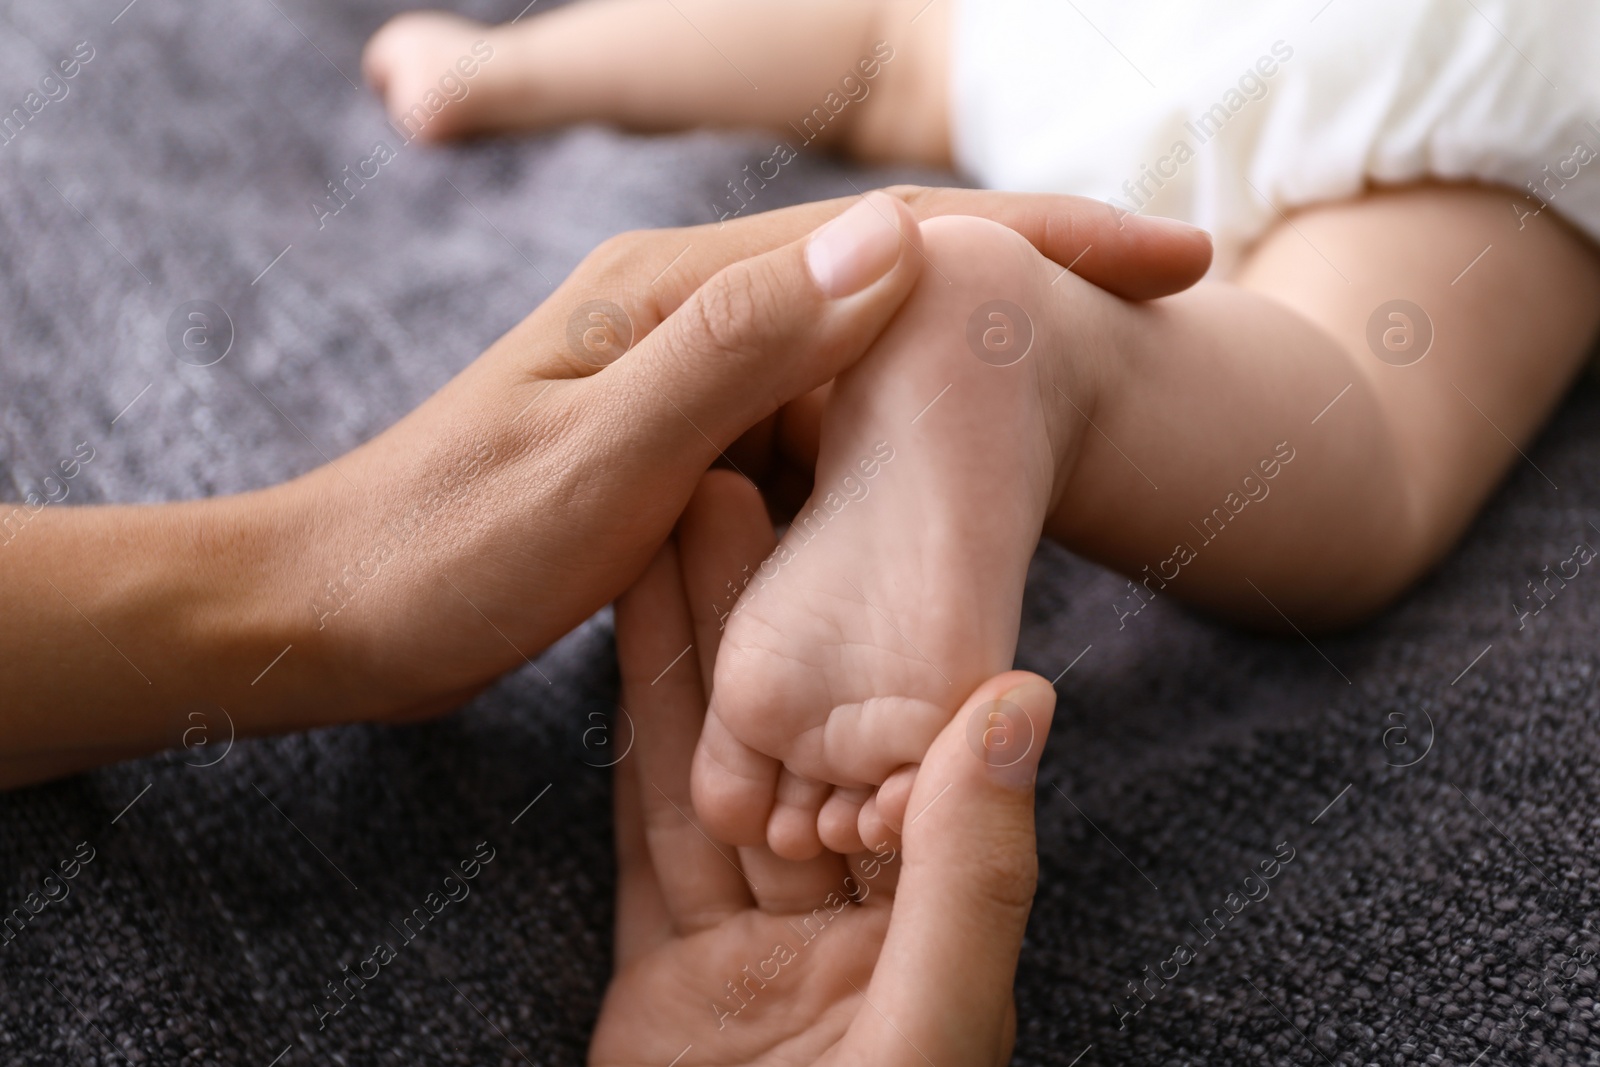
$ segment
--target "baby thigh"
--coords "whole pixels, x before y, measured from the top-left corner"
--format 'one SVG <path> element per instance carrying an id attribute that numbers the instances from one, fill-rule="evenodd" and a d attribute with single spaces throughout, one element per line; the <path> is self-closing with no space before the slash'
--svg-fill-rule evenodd
<path id="1" fill-rule="evenodd" d="M 1587 241 L 1550 215 L 1520 224 L 1507 192 L 1478 187 L 1427 186 L 1388 191 L 1302 211 L 1260 240 L 1230 283 L 1207 283 L 1167 300 L 1121 307 L 1116 356 L 1073 482 L 1048 523 L 1053 537 L 1136 578 L 1142 598 L 1168 591 L 1237 618 L 1283 627 L 1285 617 L 1306 628 L 1345 624 L 1389 602 L 1449 548 L 1543 422 L 1581 367 L 1600 318 L 1600 259 Z"/>

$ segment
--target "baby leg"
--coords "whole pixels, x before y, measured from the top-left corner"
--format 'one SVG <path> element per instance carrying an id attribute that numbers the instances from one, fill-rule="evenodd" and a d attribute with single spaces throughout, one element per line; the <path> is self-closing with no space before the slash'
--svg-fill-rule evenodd
<path id="1" fill-rule="evenodd" d="M 1377 193 L 1304 211 L 1265 237 L 1230 284 L 1206 284 L 1177 297 L 1126 310 L 1135 336 L 1119 347 L 1118 380 L 1097 398 L 1095 428 L 1046 530 L 1070 548 L 1131 575 L 1138 587 L 1124 608 L 1166 591 L 1234 618 L 1277 629 L 1334 627 L 1358 620 L 1392 600 L 1450 549 L 1582 368 L 1600 318 L 1600 258 L 1592 245 L 1551 214 L 1520 224 L 1511 192 L 1483 187 L 1427 186 Z"/>
<path id="2" fill-rule="evenodd" d="M 694 776 L 695 807 L 712 831 L 739 845 L 768 841 L 781 856 L 802 859 L 825 844 L 839 852 L 860 849 L 855 809 L 896 767 L 915 762 L 976 685 L 1012 665 L 1026 566 L 1059 490 L 1057 472 L 1070 470 L 1085 424 L 1064 398 L 1095 395 L 1113 348 L 1098 341 L 1120 302 L 1047 260 L 1019 235 L 986 219 L 944 216 L 922 223 L 926 264 L 912 296 L 866 356 L 834 383 L 823 419 L 813 493 L 768 561 L 748 576 L 727 620 Z"/>
<path id="3" fill-rule="evenodd" d="M 1581 364 L 1600 306 L 1600 263 L 1588 243 L 1547 217 L 1521 231 L 1502 191 L 1434 188 L 1388 193 L 1308 212 L 1260 244 L 1236 284 L 1210 283 L 1155 304 L 1126 304 L 1043 259 L 1008 231 L 968 218 L 926 223 L 928 268 L 901 314 L 864 360 L 839 380 L 822 423 L 815 492 L 771 561 L 754 575 L 729 623 L 695 771 L 696 803 L 711 828 L 733 842 L 770 841 L 781 854 L 804 855 L 819 839 L 797 830 L 811 810 L 824 814 L 822 844 L 859 849 L 861 837 L 839 833 L 872 785 L 917 754 L 978 681 L 1011 665 L 1024 571 L 1041 526 L 1076 550 L 1123 570 L 1139 583 L 1130 605 L 1169 592 L 1251 622 L 1307 628 L 1350 622 L 1391 599 L 1447 549 L 1561 394 Z M 1431 336 L 1431 349 L 1407 367 L 1406 329 Z M 1389 320 L 1388 302 L 1404 298 L 1423 311 L 1403 320 Z"/>
<path id="4" fill-rule="evenodd" d="M 576 121 L 605 121 L 643 130 L 675 130 L 701 125 L 759 127 L 773 130 L 793 150 L 812 143 L 884 158 L 942 161 L 949 157 L 944 104 L 945 4 L 914 0 L 779 0 L 760 4 L 741 0 L 587 0 L 495 28 L 442 12 L 413 12 L 393 18 L 368 43 L 363 62 L 367 78 L 384 98 L 393 121 L 426 138 L 533 130 Z M 439 81 L 464 56 L 475 74 L 455 79 L 457 100 L 439 92 Z"/>

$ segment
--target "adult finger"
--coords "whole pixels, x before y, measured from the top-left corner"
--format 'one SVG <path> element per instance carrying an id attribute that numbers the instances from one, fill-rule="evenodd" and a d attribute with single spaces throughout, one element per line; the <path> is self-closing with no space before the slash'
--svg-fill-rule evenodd
<path id="1" fill-rule="evenodd" d="M 702 677 L 711 678 L 723 628 L 743 590 L 743 585 L 775 545 L 775 536 L 760 494 L 753 485 L 732 471 L 712 470 L 703 477 L 678 524 L 677 535 L 684 589 L 694 623 Z M 842 892 L 846 872 L 842 856 L 814 853 L 797 860 L 780 858 L 763 844 L 739 848 L 740 864 L 748 877 L 757 906 L 772 914 L 806 911 L 820 904 L 830 892 Z M 759 813 L 774 802 L 772 785 L 734 805 L 733 822 L 753 813 L 756 817 L 751 829 L 760 832 Z M 702 804 L 695 809 L 709 829 L 719 825 Z M 725 804 L 732 798 L 720 793 L 718 799 Z M 748 779 L 736 778 L 734 782 L 750 784 Z"/>
<path id="2" fill-rule="evenodd" d="M 758 490 L 745 479 L 730 471 L 712 470 L 703 476 L 677 525 L 684 580 L 695 628 L 695 643 L 702 678 L 712 679 L 723 627 L 736 609 L 746 581 L 777 542 Z M 747 745 L 730 730 L 719 715 L 713 690 L 690 777 L 696 812 L 710 832 L 720 841 L 751 845 L 764 841 L 766 822 L 775 798 L 781 766 L 776 759 Z"/>
<path id="3" fill-rule="evenodd" d="M 582 382 L 595 410 L 610 413 L 619 432 L 614 445 L 632 455 L 671 456 L 675 468 L 687 469 L 692 458 L 702 470 L 745 431 L 797 397 L 830 379 L 864 353 L 895 313 L 923 269 L 919 230 L 903 201 L 874 192 L 806 238 L 723 267 L 699 287 L 657 327 L 614 362 Z"/>
<path id="4" fill-rule="evenodd" d="M 1104 289 L 1128 299 L 1150 299 L 1182 291 L 1197 282 L 1210 267 L 1213 249 L 1209 233 L 1176 220 L 1125 213 L 1102 201 L 1078 196 L 905 186 L 884 190 L 907 203 L 917 222 L 943 215 L 973 215 L 988 218 L 1021 233 L 1044 255 Z M 678 230 L 662 240 L 663 256 L 681 255 L 658 281 L 658 307 L 666 315 L 725 264 L 758 254 L 797 239 L 849 208 L 859 196 L 804 204 L 743 218 L 729 224 Z"/>
<path id="5" fill-rule="evenodd" d="M 825 904 L 830 896 L 849 898 L 852 884 L 844 856 L 829 852 L 823 852 L 804 860 L 789 860 L 779 856 L 766 845 L 740 847 L 741 861 L 755 887 L 754 893 L 758 907 L 767 914 L 781 916 L 808 912 Z"/>
<path id="6" fill-rule="evenodd" d="M 723 630 L 734 612 L 746 584 L 778 542 L 758 488 L 733 471 L 717 469 L 705 473 L 680 518 L 676 531 L 684 588 L 694 625 L 695 647 L 703 679 L 711 681 Z"/>
<path id="7" fill-rule="evenodd" d="M 613 972 L 619 972 L 670 939 L 673 923 L 651 860 L 644 824 L 637 760 L 624 759 L 613 767 L 613 801 L 618 884 L 615 922 Z"/>
<path id="8" fill-rule="evenodd" d="M 847 857 L 847 868 L 856 881 L 858 889 L 856 897 L 864 907 L 892 907 L 901 871 L 899 843 L 881 841 Z"/>
<path id="9" fill-rule="evenodd" d="M 650 860 L 669 914 L 680 932 L 692 934 L 751 906 L 752 898 L 734 850 L 715 844 L 694 816 L 689 797 L 689 767 L 704 717 L 704 692 L 695 658 L 681 653 L 692 643 L 692 623 L 682 587 L 676 546 L 670 541 L 663 546 L 636 584 L 615 603 L 615 627 L 622 681 L 622 701 L 634 724 L 635 742 L 628 761 L 635 764 L 640 805 Z"/>
<path id="10" fill-rule="evenodd" d="M 1045 679 L 1022 672 L 1008 672 L 981 685 L 931 747 L 918 773 L 910 804 L 919 817 L 905 826 L 902 869 L 887 939 L 866 995 L 875 1010 L 863 1012 L 852 1026 L 851 1040 L 876 1063 L 913 1064 L 925 1061 L 973 1064 L 1007 1062 L 1014 1031 L 1011 987 L 1037 877 L 1033 792 L 1037 765 L 1053 713 L 1056 694 Z"/>

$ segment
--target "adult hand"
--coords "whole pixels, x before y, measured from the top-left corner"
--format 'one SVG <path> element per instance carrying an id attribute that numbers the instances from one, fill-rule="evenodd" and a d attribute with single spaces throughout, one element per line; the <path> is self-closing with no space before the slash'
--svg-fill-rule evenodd
<path id="1" fill-rule="evenodd" d="M 298 493 L 304 523 L 316 530 L 307 564 L 295 568 L 296 611 L 321 626 L 315 637 L 352 664 L 374 714 L 439 710 L 544 648 L 630 585 L 667 535 L 702 473 L 752 427 L 832 378 L 862 354 L 896 311 L 923 267 L 917 219 L 942 214 L 979 213 L 1019 230 L 1055 259 L 1103 286 L 1137 297 L 1161 295 L 1194 283 L 1210 263 L 1209 237 L 1185 225 L 1118 214 L 1102 203 L 1075 198 L 960 191 L 904 190 L 755 216 L 726 226 L 623 235 L 591 255 L 544 305 L 417 411 L 368 445 L 309 477 Z M 418 508 L 434 516 L 412 543 L 396 546 L 379 579 L 362 580 L 361 567 L 396 539 L 386 532 Z M 349 595 L 325 587 L 349 566 L 357 576 Z M 329 612 L 314 617 L 313 598 Z M 428 506 L 434 493 L 450 503 Z M 461 488 L 445 488 L 453 472 Z"/>
<path id="2" fill-rule="evenodd" d="M 239 496 L 155 507 L 43 508 L 5 549 L 12 565 L 0 574 L 0 603 L 28 608 L 0 615 L 0 686 L 9 704 L 0 724 L 0 786 L 36 779 L 181 742 L 197 709 L 215 722 L 223 708 L 241 734 L 440 712 L 540 651 L 630 585 L 667 535 L 702 473 L 747 431 L 856 360 L 894 313 L 922 268 L 916 220 L 942 214 L 983 214 L 1017 230 L 1064 266 L 1128 298 L 1154 297 L 1192 285 L 1210 264 L 1209 237 L 1184 225 L 1126 215 L 1084 198 L 953 190 L 903 190 L 793 208 L 714 226 L 621 235 L 591 254 L 544 304 L 414 412 L 360 448 L 283 486 Z"/>
<path id="3" fill-rule="evenodd" d="M 614 772 L 619 875 L 614 972 L 590 1048 L 593 1064 L 752 1064 L 756 1063 L 1001 1064 L 1008 1062 L 1015 1032 L 1012 982 L 1037 875 L 1032 799 L 1036 766 L 1053 713 L 1054 691 L 1044 678 L 1012 671 L 982 684 L 931 747 L 914 786 L 903 846 L 850 857 L 827 854 L 803 863 L 781 860 L 765 848 L 719 848 L 701 830 L 689 803 L 689 766 L 706 706 L 701 667 L 715 656 L 717 597 L 771 531 L 756 491 L 734 474 L 710 473 L 686 510 L 677 540 L 662 547 L 639 582 L 616 605 L 617 643 L 635 744 Z M 976 716 L 987 726 L 990 702 L 1003 698 L 1029 719 L 1033 743 L 1020 759 L 1002 744 L 985 757 L 993 731 L 968 729 Z M 700 654 L 660 669 L 692 641 Z"/>

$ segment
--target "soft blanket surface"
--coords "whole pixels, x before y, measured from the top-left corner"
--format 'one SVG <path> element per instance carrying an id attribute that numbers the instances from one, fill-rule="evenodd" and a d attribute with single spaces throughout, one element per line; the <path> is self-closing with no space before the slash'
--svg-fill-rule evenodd
<path id="1" fill-rule="evenodd" d="M 1047 546 L 1033 565 L 1019 665 L 1058 679 L 1063 705 L 1040 778 L 1041 883 L 1017 982 L 1020 1063 L 1558 1064 L 1600 1062 L 1595 1016 L 1600 749 L 1594 651 L 1600 580 L 1585 570 L 1521 628 L 1513 604 L 1580 542 L 1600 540 L 1600 394 L 1582 387 L 1442 569 L 1381 620 L 1346 636 L 1309 641 L 1246 636 L 1160 600 L 1119 622 L 1125 582 Z M 773 150 L 765 134 L 635 138 L 595 127 L 445 150 L 402 144 L 358 79 L 359 46 L 394 8 L 383 1 L 18 0 L 0 15 L 0 115 L 21 106 L 28 119 L 0 148 L 0 482 L 14 500 L 85 443 L 93 451 L 61 504 L 178 499 L 245 490 L 296 475 L 374 435 L 429 394 L 540 301 L 600 239 L 627 228 L 707 222 L 728 181 Z M 539 1064 L 580 1062 L 607 976 L 612 882 L 608 775 L 585 732 L 612 712 L 617 686 L 608 618 L 600 616 L 540 659 L 545 675 L 519 671 L 461 713 L 420 727 L 339 729 L 236 746 L 218 762 L 226 727 L 210 723 L 204 746 L 0 797 L 0 911 L 21 907 L 50 871 L 75 864 L 71 890 L 0 947 L 0 1063 Z M 355 965 L 484 841 L 494 859 L 345 1012 L 318 1030 L 324 986 Z M 178 362 L 166 339 L 175 309 L 200 299 L 225 309 L 237 334 L 227 358 L 208 368 Z M 857 171 L 802 153 L 756 207 L 834 196 L 912 174 Z M 338 214 L 318 219 L 326 183 L 370 157 L 382 141 L 395 154 Z M 30 112 L 27 94 L 82 41 L 93 51 L 61 96 Z M 468 13 L 505 20 L 522 6 L 482 1 Z M 1249 876 L 1289 856 L 1268 883 Z"/>

